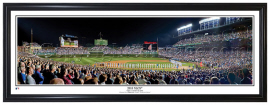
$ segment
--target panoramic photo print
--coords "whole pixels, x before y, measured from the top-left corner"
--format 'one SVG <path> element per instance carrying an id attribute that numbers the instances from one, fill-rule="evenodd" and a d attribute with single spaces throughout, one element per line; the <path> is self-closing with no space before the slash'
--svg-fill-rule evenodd
<path id="1" fill-rule="evenodd" d="M 17 30 L 16 85 L 38 85 L 42 86 L 49 85 L 78 85 L 82 86 L 87 85 L 99 86 L 104 85 L 108 86 L 113 85 L 165 85 L 169 86 L 178 85 L 213 85 L 217 86 L 230 85 L 253 85 L 253 69 L 252 26 L 252 17 L 162 17 L 158 18 L 154 17 L 149 17 L 145 18 L 141 17 L 105 17 L 74 17 L 70 18 L 60 17 L 17 17 Z"/>

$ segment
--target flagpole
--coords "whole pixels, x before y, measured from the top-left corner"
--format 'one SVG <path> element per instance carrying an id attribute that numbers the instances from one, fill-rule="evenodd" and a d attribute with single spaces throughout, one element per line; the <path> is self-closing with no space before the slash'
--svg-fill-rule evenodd
<path id="1" fill-rule="evenodd" d="M 158 53 L 158 36 L 157 38 L 157 55 Z"/>

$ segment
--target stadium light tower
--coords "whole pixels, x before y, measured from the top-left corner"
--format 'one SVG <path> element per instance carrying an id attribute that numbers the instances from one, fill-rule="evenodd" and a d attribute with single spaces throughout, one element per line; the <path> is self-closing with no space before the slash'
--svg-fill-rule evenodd
<path id="1" fill-rule="evenodd" d="M 178 36 L 183 35 L 187 33 L 190 33 L 192 30 L 192 24 L 188 24 L 188 25 L 183 26 L 177 29 L 178 33 Z"/>
<path id="2" fill-rule="evenodd" d="M 200 26 L 200 30 L 210 29 L 211 28 L 218 27 L 219 25 L 219 23 L 220 17 L 210 17 L 212 18 L 207 18 L 200 21 L 199 22 Z"/>

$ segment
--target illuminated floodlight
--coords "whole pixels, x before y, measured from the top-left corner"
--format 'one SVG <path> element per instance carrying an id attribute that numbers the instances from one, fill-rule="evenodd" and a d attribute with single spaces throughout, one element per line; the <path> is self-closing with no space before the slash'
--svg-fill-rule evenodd
<path id="1" fill-rule="evenodd" d="M 192 26 L 192 24 L 188 24 L 188 25 L 181 27 L 176 30 L 180 31 L 179 30 L 187 28 Z"/>
<path id="2" fill-rule="evenodd" d="M 212 17 L 210 18 L 204 19 L 200 21 L 199 20 L 199 24 L 213 20 L 217 20 L 221 18 L 219 17 Z"/>

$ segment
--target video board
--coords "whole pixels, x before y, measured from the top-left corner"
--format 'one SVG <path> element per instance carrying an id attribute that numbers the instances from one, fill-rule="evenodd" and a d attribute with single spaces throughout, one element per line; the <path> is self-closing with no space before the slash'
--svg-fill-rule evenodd
<path id="1" fill-rule="evenodd" d="M 61 39 L 60 38 L 60 43 L 61 47 L 78 47 L 78 38 L 73 38 L 75 37 L 71 38 L 73 37 L 60 37 Z"/>

